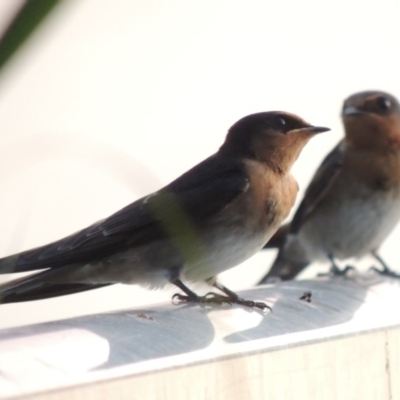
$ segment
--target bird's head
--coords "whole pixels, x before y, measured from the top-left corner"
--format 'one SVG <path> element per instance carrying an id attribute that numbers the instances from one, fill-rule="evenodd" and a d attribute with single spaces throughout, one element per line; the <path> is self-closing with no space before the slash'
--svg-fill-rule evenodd
<path id="1" fill-rule="evenodd" d="M 398 100 L 393 96 L 387 93 L 379 91 L 364 91 L 352 95 L 345 100 L 342 109 L 342 117 L 346 133 L 346 143 L 361 148 L 376 149 L 400 151 L 400 106 Z"/>
<path id="2" fill-rule="evenodd" d="M 224 143 L 220 149 L 220 153 L 233 156 L 252 159 L 269 164 L 274 164 L 279 168 L 283 170 L 289 169 L 299 155 L 302 149 L 309 139 L 318 133 L 324 132 L 330 130 L 328 128 L 311 125 L 296 115 L 290 113 L 279 111 L 274 111 L 270 112 L 263 112 L 246 116 L 235 123 L 229 130 Z"/>

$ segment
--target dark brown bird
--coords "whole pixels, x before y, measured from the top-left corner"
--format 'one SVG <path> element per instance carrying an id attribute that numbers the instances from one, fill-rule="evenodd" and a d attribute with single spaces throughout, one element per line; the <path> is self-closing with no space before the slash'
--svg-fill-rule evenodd
<path id="1" fill-rule="evenodd" d="M 176 300 L 188 302 L 220 303 L 226 302 L 261 308 L 269 308 L 265 304 L 239 298 L 236 294 L 217 282 L 216 275 L 242 262 L 260 250 L 278 228 L 293 206 L 297 191 L 297 184 L 289 170 L 304 146 L 313 135 L 330 129 L 310 125 L 295 115 L 283 112 L 264 112 L 244 117 L 231 127 L 219 151 L 199 164 L 159 191 L 140 199 L 107 218 L 79 232 L 50 244 L 4 258 L 0 260 L 0 273 L 21 272 L 45 270 L 0 286 L 0 302 L 7 303 L 41 299 L 89 290 L 117 283 L 139 284 L 149 288 L 159 288 L 170 282 L 185 293 L 173 295 Z M 183 282 L 206 281 L 226 294 L 209 293 L 205 296 L 199 296 L 187 287 Z"/>
<path id="2" fill-rule="evenodd" d="M 315 174 L 291 223 L 280 228 L 266 247 L 279 247 L 279 253 L 269 272 L 259 283 L 266 283 L 270 278 L 293 279 L 311 262 L 331 260 L 333 273 L 342 273 L 335 263 L 336 259 L 358 258 L 371 253 L 382 266 L 385 274 L 394 276 L 377 252 L 380 246 L 396 225 L 400 217 L 400 106 L 396 98 L 389 94 L 378 91 L 367 91 L 352 95 L 345 100 L 342 111 L 342 117 L 345 129 L 345 137 L 327 156 Z"/>

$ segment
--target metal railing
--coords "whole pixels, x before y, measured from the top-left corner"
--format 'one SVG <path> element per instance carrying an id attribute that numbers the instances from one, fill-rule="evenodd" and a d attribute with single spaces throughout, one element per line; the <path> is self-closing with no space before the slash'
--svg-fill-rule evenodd
<path id="1" fill-rule="evenodd" d="M 400 296 L 400 282 L 370 273 L 349 278 L 332 278 L 275 283 L 243 292 L 244 297 L 261 299 L 271 305 L 273 312 L 266 314 L 236 306 L 162 305 L 80 317 L 0 331 L 0 398 L 59 399 L 73 398 L 158 399 L 242 399 L 246 398 L 297 399 L 400 399 L 400 385 L 397 378 L 400 371 L 400 315 L 398 311 Z M 306 292 L 311 292 L 310 302 L 298 299 Z"/>

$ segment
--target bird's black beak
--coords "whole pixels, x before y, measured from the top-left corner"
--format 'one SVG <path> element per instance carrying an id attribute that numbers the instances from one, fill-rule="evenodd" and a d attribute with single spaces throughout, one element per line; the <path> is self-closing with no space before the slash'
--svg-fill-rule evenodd
<path id="1" fill-rule="evenodd" d="M 366 113 L 354 106 L 346 106 L 345 108 L 344 106 L 342 113 L 342 117 L 353 116 L 357 116 L 365 114 Z"/>
<path id="2" fill-rule="evenodd" d="M 315 134 L 317 134 L 329 131 L 332 129 L 325 127 L 314 126 L 310 126 L 306 128 L 309 131 Z"/>
<path id="3" fill-rule="evenodd" d="M 300 133 L 300 132 L 316 134 L 328 131 L 330 131 L 330 128 L 324 127 L 315 126 L 311 125 L 307 125 L 309 126 L 301 127 L 303 128 L 294 129 L 288 132 L 289 133 Z"/>

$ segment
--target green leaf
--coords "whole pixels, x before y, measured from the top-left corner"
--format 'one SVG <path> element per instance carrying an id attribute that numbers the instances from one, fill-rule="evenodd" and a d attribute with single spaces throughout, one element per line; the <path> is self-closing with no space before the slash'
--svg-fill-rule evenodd
<path id="1" fill-rule="evenodd" d="M 26 0 L 15 17 L 5 31 L 0 40 L 0 72 L 7 63 L 21 46 L 32 34 L 51 12 L 57 4 L 61 3 L 63 0 Z"/>

